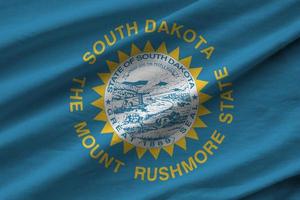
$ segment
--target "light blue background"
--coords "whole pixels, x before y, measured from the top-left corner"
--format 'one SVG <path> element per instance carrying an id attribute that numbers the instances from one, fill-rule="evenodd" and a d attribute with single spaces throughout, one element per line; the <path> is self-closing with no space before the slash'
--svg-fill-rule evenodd
<path id="1" fill-rule="evenodd" d="M 300 63 L 299 59 L 300 47 L 300 0 L 270 1 L 249 0 L 245 1 L 115 1 L 21 1 L 12 0 L 0 2 L 0 131 L 0 199 L 213 199 L 300 199 L 300 121 Z M 142 47 L 148 39 L 156 45 L 165 40 L 170 50 L 179 45 L 184 56 L 193 55 L 193 65 L 203 65 L 205 69 L 201 76 L 210 83 L 205 92 L 215 97 L 205 105 L 211 110 L 212 114 L 203 118 L 208 125 L 207 129 L 201 131 L 200 142 L 188 140 L 188 152 L 178 151 L 174 157 L 174 162 L 183 160 L 193 153 L 206 140 L 213 128 L 220 128 L 226 134 L 226 138 L 220 149 L 200 168 L 191 173 L 167 182 L 145 183 L 133 180 L 132 172 L 135 165 L 143 162 L 144 166 L 158 166 L 173 163 L 165 153 L 155 163 L 149 155 L 139 161 L 133 151 L 125 156 L 121 155 L 122 146 L 106 150 L 126 161 L 129 167 L 116 175 L 88 157 L 88 151 L 83 148 L 72 127 L 80 119 L 90 120 L 98 111 L 90 106 L 84 114 L 69 113 L 68 106 L 72 78 L 78 76 L 87 76 L 89 81 L 85 95 L 86 102 L 91 103 L 98 96 L 90 88 L 100 83 L 95 73 L 108 70 L 104 64 L 105 59 L 116 59 L 116 50 L 120 49 L 129 52 L 130 43 L 134 42 Z M 81 57 L 84 52 L 90 49 L 93 43 L 114 27 L 134 20 L 141 24 L 148 18 L 183 24 L 202 34 L 216 49 L 212 59 L 207 61 L 190 45 L 164 34 L 143 34 L 120 41 L 112 48 L 108 48 L 95 65 L 84 64 Z M 232 125 L 222 127 L 217 123 L 218 105 L 218 92 L 212 71 L 224 65 L 228 67 L 231 80 L 234 84 L 234 121 Z M 101 130 L 103 124 L 90 126 L 94 132 Z M 101 144 L 107 144 L 110 140 L 110 136 L 102 137 Z"/>

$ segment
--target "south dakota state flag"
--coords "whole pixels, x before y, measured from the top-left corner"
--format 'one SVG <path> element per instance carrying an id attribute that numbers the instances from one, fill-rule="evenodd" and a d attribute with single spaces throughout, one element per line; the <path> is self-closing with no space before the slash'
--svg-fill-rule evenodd
<path id="1" fill-rule="evenodd" d="M 158 0 L 62 1 L 13 0 L 0 2 L 0 179 L 0 200 L 43 199 L 47 200 L 88 199 L 190 199 L 211 200 L 259 199 L 300 200 L 300 40 L 300 0 L 294 0 L 200 1 Z"/>

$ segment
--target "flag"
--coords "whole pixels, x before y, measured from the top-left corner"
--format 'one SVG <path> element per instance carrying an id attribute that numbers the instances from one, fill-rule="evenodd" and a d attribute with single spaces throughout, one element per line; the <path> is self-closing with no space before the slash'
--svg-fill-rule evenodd
<path id="1" fill-rule="evenodd" d="M 120 0 L 102 1 L 26 1 L 15 0 L 0 2 L 0 80 L 0 199 L 6 200 L 23 199 L 205 199 L 213 200 L 251 199 L 300 199 L 300 135 L 300 89 L 299 69 L 300 4 L 299 0 L 235 1 L 182 1 L 174 0 L 155 1 Z"/>

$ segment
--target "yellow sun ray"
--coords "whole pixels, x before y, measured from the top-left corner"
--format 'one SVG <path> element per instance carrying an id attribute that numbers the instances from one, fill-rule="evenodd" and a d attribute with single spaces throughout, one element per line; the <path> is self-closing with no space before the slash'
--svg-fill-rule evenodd
<path id="1" fill-rule="evenodd" d="M 169 57 L 170 56 L 177 60 L 179 59 L 179 47 L 176 48 L 176 49 L 169 53 Z"/>
<path id="2" fill-rule="evenodd" d="M 211 96 L 201 92 L 209 82 L 197 79 L 201 75 L 202 67 L 191 67 L 192 60 L 192 56 L 185 57 L 180 59 L 180 51 L 179 47 L 176 48 L 168 53 L 167 46 L 163 41 L 155 51 L 150 41 L 147 42 L 142 50 L 134 44 L 131 45 L 131 50 L 129 55 L 122 51 L 117 51 L 118 57 L 118 62 L 107 60 L 106 63 L 109 69 L 110 73 L 98 73 L 99 78 L 102 80 L 103 84 L 95 87 L 92 89 L 101 96 L 90 104 L 100 109 L 99 113 L 95 116 L 94 120 L 100 121 L 104 121 L 104 126 L 101 131 L 102 134 L 112 134 L 112 138 L 110 144 L 112 146 L 123 142 L 123 153 L 126 154 L 131 150 L 135 148 L 136 149 L 136 153 L 139 159 L 143 157 L 148 150 L 154 159 L 158 159 L 160 153 L 163 149 L 168 155 L 172 157 L 174 153 L 174 145 L 175 145 L 184 150 L 187 150 L 187 143 L 186 138 L 194 140 L 199 140 L 199 137 L 196 128 L 203 128 L 207 127 L 200 117 L 210 114 L 210 112 L 203 104 L 212 98 Z M 197 115 L 193 124 L 190 130 L 186 134 L 186 135 L 178 140 L 173 144 L 159 148 L 149 148 L 137 147 L 130 143 L 120 138 L 113 128 L 106 116 L 104 99 L 106 87 L 112 74 L 117 68 L 119 65 L 130 57 L 141 53 L 144 52 L 157 52 L 169 55 L 170 56 L 181 63 L 189 70 L 196 83 L 198 93 L 199 101 L 199 105 Z"/>
<path id="3" fill-rule="evenodd" d="M 196 128 L 204 128 L 208 126 L 198 117 L 196 117 L 193 127 Z"/>
<path id="4" fill-rule="evenodd" d="M 186 136 L 186 137 L 191 139 L 198 140 L 198 138 L 199 140 L 198 135 L 194 128 L 191 128 L 188 132 Z"/>
<path id="5" fill-rule="evenodd" d="M 101 85 L 99 86 L 93 87 L 93 90 L 97 93 L 102 97 L 104 97 L 106 85 Z"/>
<path id="6" fill-rule="evenodd" d="M 92 105 L 98 108 L 103 109 L 104 107 L 104 99 L 102 98 L 100 98 L 91 103 Z"/>
<path id="7" fill-rule="evenodd" d="M 105 111 L 104 110 L 102 111 L 98 114 L 96 116 L 94 119 L 94 120 L 99 121 L 107 121 L 107 119 Z"/>
<path id="8" fill-rule="evenodd" d="M 158 148 L 150 148 L 149 150 L 152 155 L 155 159 L 157 159 L 160 153 L 160 150 L 162 149 Z"/>
<path id="9" fill-rule="evenodd" d="M 124 142 L 123 151 L 125 154 L 135 147 L 135 146 L 125 141 Z"/>
<path id="10" fill-rule="evenodd" d="M 112 146 L 119 143 L 123 141 L 116 133 L 113 133 L 113 134 L 110 145 Z"/>
<path id="11" fill-rule="evenodd" d="M 199 98 L 200 104 L 202 104 L 206 102 L 212 98 L 211 96 L 204 93 L 199 92 L 201 93 L 199 93 Z"/>
<path id="12" fill-rule="evenodd" d="M 137 55 L 137 54 L 141 53 L 141 50 L 134 44 L 132 44 L 131 49 L 131 56 Z"/>
<path id="13" fill-rule="evenodd" d="M 121 63 L 128 59 L 129 57 L 127 54 L 121 51 L 118 51 L 119 64 L 120 63 Z"/>
<path id="14" fill-rule="evenodd" d="M 120 64 L 112 61 L 111 61 L 107 60 L 106 62 L 111 73 L 113 73 L 118 66 Z"/>
<path id="15" fill-rule="evenodd" d="M 101 133 L 105 134 L 106 133 L 113 133 L 114 131 L 114 130 L 108 121 L 107 121 L 104 126 L 101 132 Z"/>
<path id="16" fill-rule="evenodd" d="M 144 48 L 144 52 L 154 52 L 155 51 L 151 43 L 148 41 L 145 46 Z"/>
<path id="17" fill-rule="evenodd" d="M 198 114 L 197 112 L 198 116 L 203 116 L 211 113 L 207 108 L 202 105 L 199 105 L 198 112 Z"/>
<path id="18" fill-rule="evenodd" d="M 196 83 L 198 91 L 199 92 L 209 83 L 207 81 L 197 80 L 196 79 Z"/>
<path id="19" fill-rule="evenodd" d="M 198 67 L 200 68 L 190 68 L 189 70 L 192 75 L 194 78 L 195 79 L 197 79 L 200 74 L 202 70 L 202 67 Z"/>
<path id="20" fill-rule="evenodd" d="M 160 46 L 158 47 L 157 52 L 165 54 L 169 54 L 167 52 L 167 50 L 165 42 L 162 42 Z"/>
<path id="21" fill-rule="evenodd" d="M 185 137 L 182 137 L 182 138 L 178 140 L 175 144 L 185 150 L 186 150 L 186 141 Z"/>
<path id="22" fill-rule="evenodd" d="M 98 73 L 99 78 L 103 81 L 103 83 L 107 84 L 111 75 L 110 73 Z"/>
<path id="23" fill-rule="evenodd" d="M 183 59 L 180 60 L 180 61 L 186 68 L 190 68 L 190 65 L 192 58 L 190 55 L 189 57 L 187 57 Z"/>
<path id="24" fill-rule="evenodd" d="M 139 159 L 143 157 L 142 156 L 146 153 L 147 149 L 140 147 L 136 147 L 137 154 Z"/>
<path id="25" fill-rule="evenodd" d="M 169 154 L 171 156 L 173 156 L 174 145 L 172 143 L 171 145 L 165 146 L 164 145 L 163 150 Z"/>

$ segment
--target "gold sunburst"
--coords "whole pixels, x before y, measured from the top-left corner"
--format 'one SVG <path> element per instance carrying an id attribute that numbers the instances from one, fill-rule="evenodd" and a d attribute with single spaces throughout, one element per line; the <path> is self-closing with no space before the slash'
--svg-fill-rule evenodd
<path id="1" fill-rule="evenodd" d="M 161 150 L 164 150 L 168 155 L 173 156 L 174 146 L 175 145 L 185 150 L 187 149 L 186 138 L 197 140 L 199 139 L 198 135 L 195 128 L 204 128 L 208 126 L 199 118 L 210 113 L 210 111 L 202 105 L 212 97 L 201 92 L 208 82 L 207 81 L 199 80 L 198 77 L 202 71 L 202 67 L 191 67 L 192 56 L 190 56 L 180 59 L 180 51 L 179 46 L 169 53 L 167 50 L 166 45 L 164 42 L 155 50 L 152 44 L 148 41 L 145 46 L 143 50 L 141 50 L 134 44 L 131 45 L 131 51 L 129 55 L 122 51 L 118 51 L 118 62 L 107 60 L 106 62 L 108 66 L 110 73 L 98 73 L 99 78 L 102 80 L 103 84 L 95 87 L 92 89 L 101 96 L 95 101 L 91 104 L 101 110 L 93 120 L 101 121 L 105 123 L 100 133 L 103 134 L 112 134 L 110 145 L 112 146 L 117 144 L 123 142 L 123 150 L 124 154 L 128 153 L 132 149 L 136 148 L 136 152 L 139 159 L 148 151 L 150 152 L 152 156 L 156 159 L 159 157 Z M 186 135 L 173 144 L 159 148 L 149 148 L 137 147 L 130 143 L 120 138 L 111 125 L 106 115 L 104 106 L 105 106 L 104 100 L 106 87 L 111 76 L 118 66 L 126 60 L 131 56 L 134 56 L 144 52 L 156 52 L 165 54 L 170 56 L 184 65 L 190 72 L 195 80 L 199 97 L 199 103 L 197 115 L 195 120 L 191 128 Z"/>

